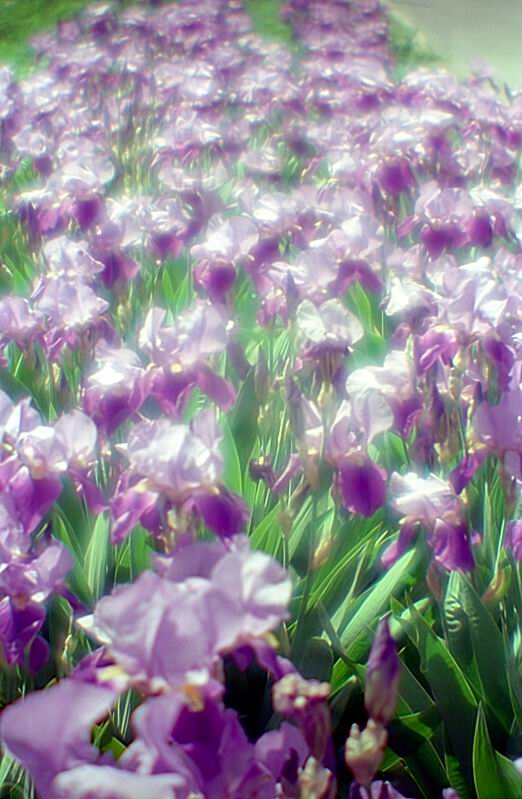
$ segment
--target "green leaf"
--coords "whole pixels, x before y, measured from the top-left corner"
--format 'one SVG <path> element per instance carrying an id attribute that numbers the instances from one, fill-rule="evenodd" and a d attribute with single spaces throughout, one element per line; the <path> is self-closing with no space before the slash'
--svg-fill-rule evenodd
<path id="1" fill-rule="evenodd" d="M 221 422 L 223 437 L 221 448 L 224 459 L 224 482 L 226 487 L 230 490 L 238 494 L 242 494 L 243 485 L 242 476 L 242 472 L 238 452 L 227 416 L 223 416 Z"/>
<path id="2" fill-rule="evenodd" d="M 13 375 L 4 367 L 0 367 L 0 387 L 14 402 L 18 401 L 28 394 L 29 392 L 27 388 L 18 378 Z"/>
<path id="3" fill-rule="evenodd" d="M 252 548 L 262 550 L 268 554 L 272 554 L 278 551 L 283 533 L 279 522 L 280 506 L 276 505 L 255 528 L 250 535 Z"/>
<path id="4" fill-rule="evenodd" d="M 413 613 L 413 623 L 405 623 L 407 634 L 411 637 L 419 652 L 421 660 L 421 670 L 429 684 L 444 723 L 444 727 L 451 746 L 452 752 L 457 758 L 468 784 L 472 786 L 472 772 L 471 755 L 477 705 L 473 692 L 465 676 L 443 641 L 431 629 L 419 613 Z"/>
<path id="5" fill-rule="evenodd" d="M 328 606 L 339 600 L 339 593 L 352 582 L 361 560 L 367 558 L 368 564 L 371 560 L 373 549 L 371 543 L 378 540 L 381 529 L 381 523 L 375 524 L 372 519 L 367 520 L 355 519 L 344 525 L 339 529 L 334 526 L 335 520 L 335 506 L 332 501 L 333 507 L 329 508 L 329 515 L 325 515 L 323 526 L 324 531 L 331 531 L 336 541 L 335 549 L 331 557 L 319 571 L 313 587 L 310 603 L 311 607 L 321 602 Z"/>
<path id="6" fill-rule="evenodd" d="M 473 767 L 475 787 L 479 799 L 519 799 L 522 795 L 522 778 L 511 761 L 498 753 L 492 747 L 487 727 L 484 711 L 481 704 L 478 712 L 473 747 Z"/>
<path id="7" fill-rule="evenodd" d="M 411 550 L 403 555 L 375 584 L 366 594 L 363 600 L 353 615 L 349 619 L 344 629 L 339 629 L 342 620 L 346 618 L 347 609 L 343 603 L 334 615 L 332 621 L 348 654 L 352 656 L 351 649 L 356 642 L 364 636 L 368 637 L 369 630 L 373 629 L 380 616 L 389 609 L 390 597 L 402 590 L 413 572 L 413 568 L 416 558 L 415 550 Z"/>
<path id="8" fill-rule="evenodd" d="M 115 737 L 112 737 L 108 743 L 104 744 L 102 751 L 104 752 L 110 752 L 116 762 L 122 755 L 126 749 L 125 745 Z"/>
<path id="9" fill-rule="evenodd" d="M 99 599 L 103 595 L 109 566 L 109 560 L 112 549 L 110 542 L 109 531 L 109 522 L 105 515 L 100 514 L 95 521 L 87 548 L 85 552 L 84 565 L 84 570 L 87 583 L 95 600 Z"/>
<path id="10" fill-rule="evenodd" d="M 235 406 L 234 412 L 230 421 L 230 431 L 232 435 L 242 470 L 246 469 L 255 443 L 258 431 L 257 420 L 259 405 L 255 392 L 255 385 L 254 370 L 251 370 L 241 387 Z"/>
<path id="11" fill-rule="evenodd" d="M 70 586 L 72 590 L 81 601 L 91 607 L 94 603 L 93 596 L 82 565 L 82 547 L 75 533 L 69 523 L 68 517 L 59 510 L 55 510 L 53 517 L 53 530 L 57 538 L 62 541 L 75 557 L 75 563 L 73 568 L 67 577 L 67 582 Z"/>
<path id="12" fill-rule="evenodd" d="M 331 677 L 334 662 L 334 658 L 331 646 L 323 639 L 317 637 L 313 637 L 307 641 L 306 647 L 300 661 L 296 664 L 301 674 L 307 679 L 315 679 L 329 682 Z"/>
<path id="13" fill-rule="evenodd" d="M 147 569 L 150 568 L 152 547 L 150 541 L 150 533 L 142 527 L 138 525 L 133 531 L 129 539 L 129 553 L 130 573 L 131 579 L 135 579 L 140 574 Z"/>
<path id="14" fill-rule="evenodd" d="M 447 772 L 449 785 L 457 792 L 459 799 L 475 799 L 471 792 L 470 788 L 467 782 L 458 759 L 451 751 L 451 744 L 446 740 L 446 744 L 444 754 L 445 767 Z"/>
<path id="15" fill-rule="evenodd" d="M 507 666 L 506 651 L 502 633 L 467 577 L 460 573 L 453 571 L 448 587 L 447 595 L 454 598 L 455 602 L 462 608 L 463 617 L 468 627 L 470 641 L 477 668 L 483 700 L 503 725 L 505 732 L 508 732 L 513 720 L 513 713 L 507 676 Z"/>

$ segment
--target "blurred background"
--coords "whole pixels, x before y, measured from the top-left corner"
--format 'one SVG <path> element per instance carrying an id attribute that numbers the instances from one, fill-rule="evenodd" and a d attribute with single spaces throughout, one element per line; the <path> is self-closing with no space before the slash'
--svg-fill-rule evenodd
<path id="1" fill-rule="evenodd" d="M 501 82 L 506 82 L 513 88 L 522 88 L 522 0 L 399 0 L 382 0 L 409 33 L 407 37 L 411 47 L 412 29 L 416 32 L 415 39 L 416 57 L 412 60 L 423 61 L 417 57 L 420 52 L 438 54 L 441 63 L 462 77 L 468 74 L 471 62 L 479 60 L 490 66 L 495 76 Z M 0 0 L 0 60 L 14 62 L 18 67 L 27 57 L 26 41 L 33 34 L 52 25 L 59 19 L 72 15 L 87 4 L 89 0 Z M 279 0 L 245 0 L 246 5 L 256 18 L 257 27 L 265 29 L 280 38 L 278 14 Z M 122 5 L 131 4 L 132 0 L 116 0 Z M 148 3 L 152 0 L 134 0 L 138 3 Z"/>
<path id="2" fill-rule="evenodd" d="M 470 62 L 478 58 L 490 66 L 498 79 L 516 88 L 522 88 L 522 0 L 436 0 L 384 0 L 400 19 L 418 31 L 417 40 L 420 45 L 440 55 L 445 65 L 461 76 L 468 74 Z"/>

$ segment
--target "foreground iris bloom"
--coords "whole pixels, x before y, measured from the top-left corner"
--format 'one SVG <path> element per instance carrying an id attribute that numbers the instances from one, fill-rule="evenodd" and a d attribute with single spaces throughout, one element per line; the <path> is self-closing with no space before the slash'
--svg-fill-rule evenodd
<path id="1" fill-rule="evenodd" d="M 294 783 L 310 752 L 307 741 L 313 731 L 305 726 L 305 735 L 287 723 L 261 737 L 254 745 L 248 741 L 235 711 L 222 707 L 223 655 L 261 642 L 286 616 L 292 588 L 287 572 L 268 555 L 251 551 L 247 539 L 237 538 L 228 549 L 220 542 L 206 544 L 191 542 L 179 547 L 173 558 L 158 558 L 158 573 L 144 572 L 133 584 L 121 587 L 97 603 L 92 619 L 84 619 L 81 626 L 105 645 L 101 658 L 88 657 L 89 664 L 58 684 L 14 704 L 2 715 L 1 738 L 10 753 L 26 767 L 43 799 L 150 797 L 185 799 L 197 795 L 219 799 L 225 796 L 273 799 L 281 779 Z M 105 719 L 122 690 L 131 686 L 139 687 L 145 700 L 133 715 L 134 740 L 117 763 L 91 745 L 92 725 Z M 29 738 L 23 733 L 30 718 L 32 734 Z M 122 673 L 126 679 L 112 680 L 112 673 Z"/>
<path id="2" fill-rule="evenodd" d="M 131 585 L 116 589 L 113 594 L 100 600 L 91 619 L 84 623 L 135 684 L 158 690 L 168 686 L 175 687 L 193 679 L 209 679 L 214 672 L 220 655 L 246 645 L 256 646 L 256 641 L 275 628 L 286 612 L 291 592 L 291 583 L 285 571 L 273 560 L 264 554 L 251 551 L 245 538 L 235 538 L 228 552 L 221 543 L 210 544 L 192 543 L 179 548 L 172 559 L 158 561 L 159 574 L 145 572 Z"/>
<path id="3" fill-rule="evenodd" d="M 308 757 L 308 750 L 299 730 L 284 723 L 279 730 L 266 733 L 254 744 L 249 742 L 234 711 L 223 707 L 218 697 L 202 695 L 194 705 L 180 693 L 149 698 L 133 715 L 132 721 L 135 737 L 117 763 L 109 755 L 103 755 L 90 743 L 93 724 L 102 721 L 115 702 L 116 694 L 107 688 L 67 679 L 45 691 L 35 693 L 12 706 L 2 717 L 2 739 L 11 754 L 24 765 L 33 779 L 41 799 L 144 799 L 187 799 L 197 796 L 219 799 L 226 796 L 248 799 L 273 799 L 278 793 L 277 785 L 282 781 L 289 786 Z M 35 738 L 29 739 L 23 733 L 30 718 Z"/>
<path id="4" fill-rule="evenodd" d="M 90 742 L 92 725 L 106 716 L 117 698 L 113 691 L 86 683 L 78 683 L 72 680 L 66 680 L 47 690 L 33 693 L 23 700 L 11 706 L 2 714 L 1 725 L 2 740 L 13 756 L 22 762 L 37 786 L 42 799 L 57 799 L 53 783 L 56 776 L 67 769 L 95 761 L 98 753 Z M 33 734 L 27 736 L 28 724 Z"/>
<path id="5" fill-rule="evenodd" d="M 349 799 L 408 799 L 391 785 L 391 783 L 379 780 L 372 783 L 367 787 L 354 782 L 350 788 Z"/>

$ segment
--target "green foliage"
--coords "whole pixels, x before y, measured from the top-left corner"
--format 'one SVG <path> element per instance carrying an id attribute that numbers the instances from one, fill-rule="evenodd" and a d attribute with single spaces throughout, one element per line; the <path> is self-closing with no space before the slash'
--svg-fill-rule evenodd
<path id="1" fill-rule="evenodd" d="M 264 36 L 268 38 L 288 43 L 292 42 L 293 37 L 291 28 L 282 21 L 280 14 L 280 0 L 245 0 L 245 6 L 252 18 L 254 30 Z"/>
<path id="2" fill-rule="evenodd" d="M 419 43 L 417 31 L 394 14 L 389 12 L 389 34 L 391 49 L 396 63 L 395 74 L 399 80 L 410 69 L 420 66 L 435 66 L 440 65 L 441 60 L 439 56 Z"/>
<path id="3" fill-rule="evenodd" d="M 41 31 L 54 25 L 61 20 L 69 18 L 84 8 L 89 0 L 4 0 L 0 6 L 0 60 L 8 62 L 13 65 L 19 74 L 28 72 L 32 65 L 32 53 L 28 43 L 30 37 Z"/>
<path id="4" fill-rule="evenodd" d="M 478 712 L 473 747 L 473 763 L 475 787 L 478 799 L 518 799 L 522 794 L 522 777 L 513 765 L 511 761 L 494 750 L 489 734 L 484 711 L 481 704 Z"/>

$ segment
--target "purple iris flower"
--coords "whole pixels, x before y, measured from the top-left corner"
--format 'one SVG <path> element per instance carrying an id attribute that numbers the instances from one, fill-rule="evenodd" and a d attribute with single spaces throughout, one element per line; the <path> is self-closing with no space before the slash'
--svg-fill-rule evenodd
<path id="1" fill-rule="evenodd" d="M 386 496 L 386 471 L 375 463 L 366 455 L 356 452 L 346 457 L 339 465 L 335 474 L 334 487 L 344 507 L 349 511 L 370 518 L 378 509 L 384 505 Z"/>
<path id="2" fill-rule="evenodd" d="M 9 752 L 24 765 L 36 785 L 42 799 L 56 799 L 57 794 L 54 785 L 55 778 L 64 771 L 96 760 L 98 753 L 90 742 L 92 725 L 106 716 L 117 697 L 113 691 L 86 683 L 80 683 L 73 680 L 65 680 L 46 690 L 34 692 L 5 710 L 1 718 L 1 737 Z M 32 734 L 27 736 L 28 727 Z"/>
<path id="3" fill-rule="evenodd" d="M 428 543 L 433 552 L 436 561 L 449 570 L 473 570 L 474 562 L 467 529 L 463 519 L 463 507 L 451 483 L 432 474 L 426 480 L 413 473 L 402 476 L 394 472 L 390 481 L 390 492 L 392 499 L 392 505 L 401 515 L 401 530 L 398 541 L 390 545 L 382 557 L 383 564 L 389 565 L 407 549 L 415 533 L 415 524 L 420 523 L 428 532 Z"/>
<path id="4" fill-rule="evenodd" d="M 522 522 L 518 520 L 509 522 L 506 527 L 505 542 L 506 547 L 512 551 L 514 558 L 518 561 L 522 560 Z"/>
<path id="5" fill-rule="evenodd" d="M 165 419 L 142 422 L 132 430 L 127 444 L 120 447 L 130 462 L 129 468 L 123 477 L 112 503 L 113 527 L 113 539 L 122 540 L 139 520 L 148 527 L 146 515 L 161 496 L 175 514 L 174 527 L 179 532 L 191 528 L 194 511 L 203 518 L 206 524 L 220 535 L 233 535 L 240 531 L 248 519 L 247 509 L 241 498 L 226 490 L 222 484 L 223 459 L 220 450 L 221 438 L 213 412 L 209 409 L 195 416 L 190 427 L 182 424 L 174 424 Z"/>
<path id="6" fill-rule="evenodd" d="M 370 366 L 356 370 L 349 375 L 346 384 L 346 391 L 352 402 L 355 416 L 366 433 L 369 443 L 378 432 L 384 432 L 390 428 L 390 410 L 392 414 L 394 428 L 402 435 L 407 435 L 412 428 L 420 412 L 422 404 L 420 395 L 416 387 L 416 373 L 413 361 L 403 350 L 393 350 L 386 357 L 382 367 Z"/>
<path id="7" fill-rule="evenodd" d="M 85 411 L 94 421 L 99 429 L 110 436 L 116 428 L 139 410 L 148 395 L 150 379 L 136 353 L 126 348 L 113 348 L 101 342 L 96 348 L 95 359 L 100 367 L 87 378 L 83 396 L 83 406 Z"/>
<path id="8" fill-rule="evenodd" d="M 96 606 L 92 620 L 86 620 L 83 626 L 103 644 L 116 662 L 135 683 L 153 691 L 185 684 L 204 684 L 218 673 L 219 656 L 245 646 L 252 645 L 276 627 L 286 615 L 291 593 L 291 583 L 285 571 L 272 559 L 263 553 L 251 551 L 247 539 L 240 537 L 232 541 L 228 550 L 221 544 L 212 545 L 193 543 L 178 549 L 170 563 L 168 558 L 159 562 L 159 574 L 145 571 L 133 584 L 115 589 L 112 595 L 101 599 Z"/>
<path id="9" fill-rule="evenodd" d="M 48 319 L 50 329 L 45 337 L 46 348 L 51 359 L 56 358 L 66 344 L 72 349 L 76 349 L 81 343 L 81 334 L 87 331 L 104 332 L 107 336 L 111 329 L 104 316 L 109 306 L 107 301 L 97 296 L 94 290 L 82 282 L 71 282 L 63 278 L 59 278 L 46 284 L 36 304 L 36 308 Z"/>
<path id="10" fill-rule="evenodd" d="M 191 254 L 195 261 L 194 274 L 196 284 L 205 289 L 213 302 L 223 302 L 236 277 L 236 266 L 249 257 L 250 250 L 257 244 L 259 237 L 257 227 L 251 220 L 245 217 L 236 217 L 226 220 L 214 217 L 210 221 L 207 228 L 207 241 L 201 244 L 195 245 L 191 248 Z"/>
<path id="11" fill-rule="evenodd" d="M 522 435 L 520 423 L 522 412 L 522 392 L 519 388 L 508 391 L 504 394 L 497 405 L 491 405 L 485 400 L 480 402 L 472 418 L 472 436 L 479 455 L 481 449 L 485 449 L 487 453 L 494 453 L 501 459 L 505 471 L 512 477 L 518 480 L 522 479 Z"/>
<path id="12" fill-rule="evenodd" d="M 296 324 L 301 354 L 304 360 L 310 360 L 315 361 L 329 355 L 344 355 L 363 335 L 363 329 L 359 320 L 338 300 L 332 298 L 318 307 L 308 300 L 301 302 L 297 309 L 296 318 Z"/>
<path id="13" fill-rule="evenodd" d="M 87 242 L 83 241 L 74 241 L 63 235 L 46 242 L 42 249 L 42 254 L 45 265 L 44 281 L 65 280 L 90 284 L 94 283 L 96 277 L 103 269 L 103 264 L 90 255 Z"/>
<path id="14" fill-rule="evenodd" d="M 12 295 L 0 299 L 0 347 L 12 341 L 24 350 L 34 341 L 40 339 L 44 331 L 43 319 L 41 314 L 34 310 L 30 305 L 27 299 Z"/>
<path id="15" fill-rule="evenodd" d="M 380 393 L 369 391 L 354 393 L 353 401 L 343 401 L 331 425 L 326 447 L 327 459 L 335 469 L 334 488 L 343 505 L 348 511 L 368 517 L 385 504 L 387 472 L 370 459 L 366 451 L 368 446 L 376 435 L 390 428 L 393 422 L 393 414 L 389 405 Z"/>
<path id="16" fill-rule="evenodd" d="M 391 783 L 378 780 L 373 782 L 366 787 L 357 783 L 353 783 L 350 788 L 349 799 L 408 799 L 391 785 Z"/>
<path id="17" fill-rule="evenodd" d="M 147 353 L 155 367 L 150 373 L 150 394 L 155 397 L 163 410 L 172 415 L 178 415 L 192 388 L 197 386 L 223 409 L 228 410 L 235 402 L 235 391 L 231 383 L 214 372 L 210 367 L 208 361 L 226 350 L 228 342 L 227 323 L 223 315 L 217 308 L 203 301 L 197 301 L 188 309 L 179 315 L 172 327 L 163 324 L 167 312 L 154 307 L 147 316 L 139 337 L 140 348 Z"/>
<path id="18" fill-rule="evenodd" d="M 52 541 L 38 553 L 11 551 L 8 560 L 4 560 L 0 574 L 0 640 L 7 665 L 24 665 L 25 652 L 28 652 L 30 668 L 35 672 L 44 664 L 48 657 L 47 644 L 38 636 L 45 619 L 45 610 L 44 603 L 51 593 L 60 592 L 65 577 L 74 564 L 70 554 L 62 544 L 56 541 Z M 0 536 L 5 542 L 6 530 L 0 530 Z"/>

